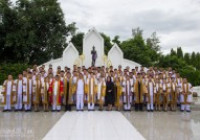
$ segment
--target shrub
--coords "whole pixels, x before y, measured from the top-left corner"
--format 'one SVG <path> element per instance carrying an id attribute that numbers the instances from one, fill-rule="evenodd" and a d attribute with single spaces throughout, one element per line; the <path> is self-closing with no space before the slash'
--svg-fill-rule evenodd
<path id="1" fill-rule="evenodd" d="M 13 75 L 13 78 L 16 79 L 18 75 L 18 74 L 23 72 L 23 70 L 25 70 L 29 67 L 31 66 L 27 64 L 15 63 L 14 64 L 10 63 L 6 64 L 8 63 L 2 63 L 4 64 L 0 64 L 0 85 L 3 84 L 4 80 L 8 78 L 6 77 L 10 74 Z"/>

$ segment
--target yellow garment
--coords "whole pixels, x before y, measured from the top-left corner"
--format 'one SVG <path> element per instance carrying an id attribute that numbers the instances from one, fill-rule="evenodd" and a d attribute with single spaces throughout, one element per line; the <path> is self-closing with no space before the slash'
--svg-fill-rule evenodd
<path id="1" fill-rule="evenodd" d="M 144 84 L 141 78 L 139 79 L 137 79 L 135 84 L 134 87 L 134 91 L 135 99 L 136 97 L 135 103 L 143 103 L 144 100 L 143 97 L 144 94 L 148 93 L 147 89 L 145 85 L 145 82 Z M 139 81 L 140 83 L 140 89 L 138 89 Z M 139 95 L 139 90 L 140 92 L 140 98 Z"/>
<path id="2" fill-rule="evenodd" d="M 75 83 L 73 86 L 72 82 L 72 78 L 70 78 L 69 81 L 69 91 L 68 95 L 69 93 L 68 98 L 68 104 L 72 104 L 73 103 L 72 98 L 73 93 L 75 93 L 75 91 L 76 90 L 72 89 L 76 87 Z M 64 104 L 66 105 L 67 91 L 68 87 L 67 86 L 67 80 L 65 77 L 64 90 Z"/>
<path id="3" fill-rule="evenodd" d="M 41 89 L 41 81 L 40 80 L 36 80 L 36 82 L 33 86 L 33 98 L 34 96 L 33 104 L 34 104 L 38 105 L 40 101 Z"/>
<path id="4" fill-rule="evenodd" d="M 8 80 L 6 80 L 3 85 L 3 92 L 2 93 L 4 97 L 4 102 L 1 103 L 4 105 L 6 104 L 6 96 L 7 98 L 6 94 L 7 90 L 7 86 Z M 11 95 L 10 102 L 11 104 L 15 104 L 16 102 L 17 101 L 13 101 L 13 96 L 16 96 L 16 92 L 13 91 L 14 82 L 12 79 L 11 84 Z"/>
<path id="5" fill-rule="evenodd" d="M 117 94 L 116 103 L 115 102 L 116 107 L 119 107 L 123 105 L 120 103 L 120 98 L 122 95 L 122 87 L 120 81 L 118 81 L 117 80 L 116 85 L 117 91 L 116 89 Z"/>

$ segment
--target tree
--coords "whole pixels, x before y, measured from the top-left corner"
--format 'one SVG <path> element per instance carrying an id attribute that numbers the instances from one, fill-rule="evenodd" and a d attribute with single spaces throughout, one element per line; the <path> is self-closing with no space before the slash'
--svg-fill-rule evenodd
<path id="1" fill-rule="evenodd" d="M 77 49 L 79 52 L 79 54 L 82 54 L 83 50 L 82 45 L 83 47 L 83 43 L 84 33 L 80 32 L 76 34 L 72 37 L 71 41 Z"/>
<path id="2" fill-rule="evenodd" d="M 142 30 L 138 27 L 134 29 L 132 29 L 132 35 L 134 39 L 136 36 L 140 36 L 141 37 L 143 33 L 143 30 Z"/>
<path id="3" fill-rule="evenodd" d="M 184 56 L 184 60 L 188 63 L 186 64 L 190 64 L 190 54 L 189 53 L 185 53 Z"/>
<path id="4" fill-rule="evenodd" d="M 196 55 L 196 62 L 195 66 L 199 71 L 200 69 L 200 54 L 199 51 Z"/>
<path id="5" fill-rule="evenodd" d="M 19 0 L 16 2 L 16 6 L 11 6 L 5 3 L 6 4 L 1 5 L 0 11 L 0 15 L 3 15 L 2 22 L 0 26 L 1 32 L 0 30 L 1 35 L 0 44 L 2 47 L 1 56 L 5 56 L 1 60 L 1 62 L 23 62 L 31 64 L 35 63 L 40 64 L 52 58 L 56 58 L 61 57 L 63 49 L 67 46 L 66 39 L 69 35 L 73 35 L 76 29 L 75 27 L 75 23 L 69 24 L 67 27 L 64 19 L 64 15 L 57 0 Z"/>
<path id="6" fill-rule="evenodd" d="M 112 47 L 112 45 L 110 37 L 103 33 L 100 33 L 104 40 L 104 46 L 105 54 L 108 54 L 108 52 Z"/>
<path id="7" fill-rule="evenodd" d="M 177 56 L 176 50 L 175 52 L 173 48 L 172 47 L 170 54 L 172 56 Z"/>
<path id="8" fill-rule="evenodd" d="M 160 50 L 160 44 L 159 46 L 160 42 L 160 41 L 158 37 L 157 36 L 156 32 L 153 32 L 150 38 L 147 39 L 147 45 L 151 47 L 151 49 L 152 49 L 157 52 L 161 51 Z"/>
<path id="9" fill-rule="evenodd" d="M 192 52 L 191 59 L 191 65 L 196 66 L 196 56 L 195 52 Z"/>
<path id="10" fill-rule="evenodd" d="M 151 61 L 153 61 L 153 63 L 156 63 L 158 60 L 161 54 L 160 51 L 160 47 L 159 43 L 160 43 L 159 39 L 156 34 L 156 32 L 152 33 L 152 34 L 150 38 L 147 38 L 146 43 L 147 47 L 149 47 L 149 51 L 148 51 L 151 58 Z"/>
<path id="11" fill-rule="evenodd" d="M 4 61 L 7 62 L 11 60 L 16 60 L 15 53 L 13 50 L 12 41 L 15 35 L 16 27 L 15 21 L 17 20 L 17 14 L 15 10 L 10 6 L 12 6 L 12 2 L 11 4 L 10 0 L 4 0 L 0 2 L 0 16 L 1 20 L 0 25 L 0 55 L 1 57 L 0 62 Z"/>
<path id="12" fill-rule="evenodd" d="M 117 35 L 113 38 L 112 42 L 117 44 L 119 47 L 121 42 L 119 39 L 120 37 Z"/>
<path id="13" fill-rule="evenodd" d="M 177 47 L 177 54 L 178 58 L 182 58 L 183 60 L 183 52 L 181 47 Z"/>

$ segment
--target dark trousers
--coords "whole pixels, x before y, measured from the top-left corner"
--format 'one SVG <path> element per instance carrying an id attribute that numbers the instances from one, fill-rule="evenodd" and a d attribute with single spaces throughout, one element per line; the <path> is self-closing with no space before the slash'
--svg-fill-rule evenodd
<path id="1" fill-rule="evenodd" d="M 71 111 L 71 105 L 67 105 L 69 104 L 65 105 L 65 111 Z"/>
<path id="2" fill-rule="evenodd" d="M 143 103 L 136 103 L 135 106 L 135 111 L 143 111 Z"/>

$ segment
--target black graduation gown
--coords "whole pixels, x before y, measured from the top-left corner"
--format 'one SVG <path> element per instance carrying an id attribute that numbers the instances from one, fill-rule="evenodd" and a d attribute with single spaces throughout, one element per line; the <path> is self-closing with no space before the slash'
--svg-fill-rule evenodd
<path id="1" fill-rule="evenodd" d="M 106 85 L 106 96 L 105 101 L 106 99 L 106 105 L 110 104 L 114 105 L 115 98 L 114 91 L 114 83 L 112 82 L 107 82 Z M 107 92 L 110 90 L 111 90 L 111 92 Z"/>

